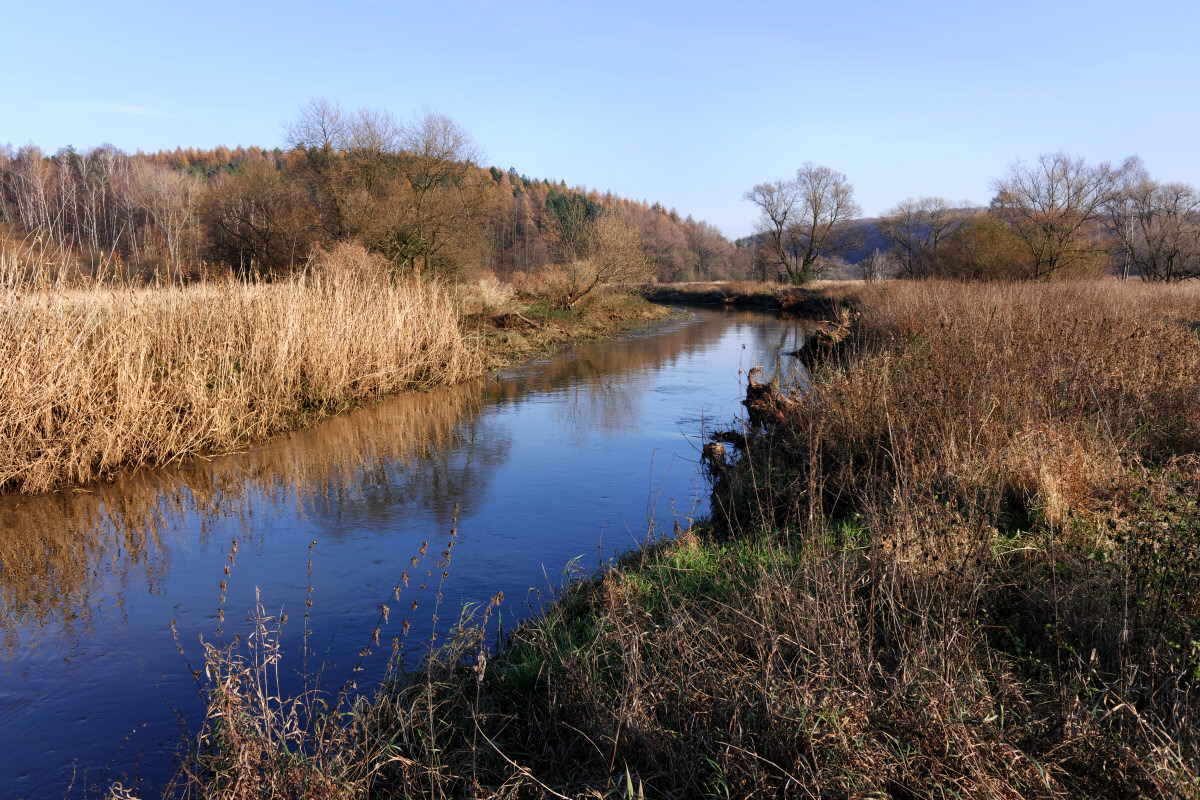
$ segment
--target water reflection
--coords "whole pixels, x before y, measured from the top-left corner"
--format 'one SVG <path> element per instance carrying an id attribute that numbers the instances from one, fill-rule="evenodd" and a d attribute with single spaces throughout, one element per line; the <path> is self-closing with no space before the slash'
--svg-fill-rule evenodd
<path id="1" fill-rule="evenodd" d="M 153 786 L 167 776 L 171 759 L 162 753 L 174 731 L 173 708 L 196 713 L 194 690 L 169 632 L 174 619 L 186 649 L 216 628 L 217 587 L 233 538 L 241 548 L 225 606 L 237 617 L 250 607 L 256 585 L 275 608 L 302 608 L 308 583 L 307 547 L 314 540 L 314 645 L 331 668 L 343 669 L 362 647 L 381 603 L 426 540 L 431 557 L 412 573 L 419 581 L 443 547 L 458 503 L 460 542 L 445 590 L 448 600 L 483 600 L 502 589 L 518 613 L 527 592 L 581 553 L 627 548 L 645 533 L 648 502 L 687 508 L 703 491 L 693 470 L 694 444 L 703 420 L 729 421 L 741 410 L 742 372 L 800 344 L 797 324 L 747 312 L 712 313 L 628 340 L 592 345 L 463 386 L 398 397 L 243 453 L 123 476 L 113 483 L 36 498 L 0 497 L 0 730 L 24 730 L 25 750 L 0 748 L 0 782 L 18 796 L 62 796 L 76 758 L 82 767 L 109 764 L 121 735 L 138 730 L 114 769 L 137 772 Z M 412 616 L 415 632 L 430 608 L 425 598 Z"/>
<path id="2" fill-rule="evenodd" d="M 360 498 L 364 504 L 398 493 L 411 502 L 440 506 L 443 496 L 463 496 L 486 479 L 485 471 L 503 463 L 507 443 L 500 436 L 488 441 L 463 428 L 486 403 L 477 383 L 446 390 L 397 397 L 378 407 L 337 417 L 310 431 L 301 432 L 243 454 L 196 460 L 181 468 L 142 471 L 84 489 L 31 498 L 8 495 L 0 503 L 0 627 L 9 654 L 22 641 L 29 646 L 38 630 L 70 640 L 93 632 L 98 606 L 120 606 L 123 593 L 133 590 L 157 593 L 171 564 L 172 553 L 186 536 L 188 546 L 207 547 L 214 525 L 237 528 L 239 539 L 252 541 L 261 535 L 251 506 L 280 514 L 289 506 L 295 513 L 348 514 L 361 507 L 349 501 Z M 464 450 L 471 455 L 465 468 L 452 462 Z M 424 469 L 406 472 L 404 466 L 420 460 Z"/>

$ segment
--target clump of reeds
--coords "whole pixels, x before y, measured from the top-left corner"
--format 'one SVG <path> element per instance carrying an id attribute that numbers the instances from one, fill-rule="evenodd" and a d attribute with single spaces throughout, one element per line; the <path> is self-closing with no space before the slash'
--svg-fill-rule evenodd
<path id="1" fill-rule="evenodd" d="M 256 595 L 256 606 L 252 613 L 253 626 L 241 649 L 205 644 L 205 721 L 176 781 L 176 791 L 206 798 L 271 798 L 278 797 L 335 798 L 363 796 L 372 768 L 386 750 L 378 742 L 374 749 L 362 734 L 361 718 L 351 710 L 334 706 L 334 699 L 314 687 L 290 696 L 282 687 L 279 674 L 290 666 L 283 656 L 281 636 L 282 617 L 269 615 Z"/>
<path id="2" fill-rule="evenodd" d="M 73 287 L 59 282 L 29 284 L 20 270 L 0 270 L 0 462 L 0 488 L 34 492 L 103 477 L 122 467 L 164 463 L 200 453 L 231 450 L 364 400 L 392 392 L 456 382 L 479 371 L 482 361 L 460 331 L 454 306 L 446 290 L 435 284 L 375 279 L 373 266 L 354 271 L 340 251 L 335 266 L 267 284 L 226 280 L 142 288 L 104 283 Z"/>
<path id="3" fill-rule="evenodd" d="M 1050 285 L 891 284 L 841 295 L 863 312 L 850 345 L 817 368 L 806 396 L 792 395 L 789 416 L 750 434 L 737 460 L 712 458 L 716 522 L 729 535 L 762 528 L 794 530 L 801 542 L 819 534 L 822 519 L 851 520 L 861 545 L 842 590 L 858 606 L 857 627 L 869 626 L 876 652 L 858 654 L 875 674 L 907 676 L 924 669 L 940 671 L 950 691 L 938 703 L 966 709 L 970 684 L 1006 692 L 983 716 L 1016 722 L 1026 738 L 1007 742 L 1045 772 L 1044 789 L 1019 788 L 1014 776 L 971 780 L 962 796 L 1138 796 L 1191 796 L 1200 770 L 1199 707 L 1192 685 L 1199 670 L 1200 517 L 1195 464 L 1200 453 L 1200 338 L 1200 294 L 1195 289 L 1111 283 Z M 951 742 L 954 726 L 925 719 L 930 731 Z M 927 793 L 911 773 L 901 786 L 920 797 Z M 929 742 L 902 742 L 929 760 Z M 952 679 L 975 669 L 971 682 Z M 923 663 L 933 653 L 939 666 Z"/>
<path id="4" fill-rule="evenodd" d="M 497 314 L 510 305 L 515 297 L 516 291 L 514 286 L 500 281 L 493 275 L 486 275 L 473 282 L 460 284 L 456 287 L 456 299 L 461 315 L 478 315 Z"/>
<path id="5" fill-rule="evenodd" d="M 434 730 L 426 725 L 401 729 L 389 723 L 403 710 L 389 689 L 412 666 L 405 648 L 413 622 L 428 611 L 431 619 L 420 672 L 423 696 L 431 698 L 440 692 L 437 676 L 465 647 L 482 656 L 482 632 L 503 594 L 493 597 L 480 619 L 472 620 L 470 607 L 448 631 L 438 626 L 443 594 L 458 536 L 456 507 L 447 545 L 440 551 L 431 551 L 426 540 L 400 572 L 391 593 L 381 601 L 373 629 L 368 632 L 354 665 L 342 676 L 309 671 L 315 540 L 308 550 L 308 587 L 299 642 L 286 647 L 282 636 L 288 614 L 268 614 L 258 591 L 248 618 L 250 629 L 229 641 L 225 614 L 227 593 L 240 545 L 233 541 L 221 579 L 215 638 L 203 644 L 203 670 L 194 672 L 206 713 L 181 754 L 180 766 L 163 796 L 204 798 L 208 800 L 264 800 L 283 797 L 323 799 L 383 796 L 398 775 L 414 775 L 436 784 L 439 770 Z M 358 686 L 366 661 L 381 650 L 391 653 L 383 686 Z M 133 797 L 133 792 L 116 785 L 110 793 L 114 799 Z M 189 660 L 172 622 L 181 658 Z M 413 749 L 410 737 L 420 739 L 422 747 Z M 432 602 L 425 605 L 426 591 L 433 592 Z M 304 688 L 288 691 L 299 680 Z M 392 630 L 390 649 L 385 637 Z M 327 688 L 340 680 L 339 689 Z"/>

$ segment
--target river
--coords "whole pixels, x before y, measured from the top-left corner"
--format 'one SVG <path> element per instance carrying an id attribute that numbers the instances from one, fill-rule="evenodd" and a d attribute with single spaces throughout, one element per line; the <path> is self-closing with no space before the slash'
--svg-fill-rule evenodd
<path id="1" fill-rule="evenodd" d="M 0 498 L 0 798 L 62 798 L 119 779 L 153 797 L 174 768 L 172 756 L 186 725 L 196 726 L 201 707 L 190 666 L 203 667 L 201 642 L 243 631 L 258 590 L 268 612 L 291 617 L 283 632 L 285 689 L 298 689 L 305 603 L 312 586 L 308 670 L 321 669 L 325 686 L 345 681 L 403 570 L 412 576 L 382 637 L 400 636 L 405 617 L 412 625 L 403 645 L 415 659 L 428 635 L 440 573 L 434 563 L 449 541 L 457 507 L 457 542 L 442 590 L 441 626 L 466 603 L 478 603 L 504 591 L 503 624 L 509 627 L 555 593 L 569 574 L 588 574 L 616 552 L 664 534 L 707 509 L 706 488 L 697 466 L 703 434 L 739 419 L 747 369 L 801 345 L 800 323 L 761 313 L 704 310 L 636 336 L 586 346 L 458 387 L 398 396 L 238 454 L 195 460 L 175 468 L 137 471 L 109 483 L 42 496 Z M 383 675 L 390 646 L 366 658 L 362 687 Z M 221 583 L 237 542 L 223 603 Z"/>

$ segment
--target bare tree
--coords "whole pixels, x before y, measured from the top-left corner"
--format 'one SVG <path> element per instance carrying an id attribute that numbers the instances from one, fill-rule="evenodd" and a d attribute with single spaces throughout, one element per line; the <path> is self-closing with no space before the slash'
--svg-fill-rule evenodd
<path id="1" fill-rule="evenodd" d="M 1009 167 L 1007 175 L 993 184 L 995 193 L 991 208 L 1013 231 L 1023 243 L 1031 258 L 1031 277 L 1040 280 L 1065 272 L 1075 272 L 1095 266 L 1104 252 L 1104 243 L 1095 233 L 1096 224 L 1118 186 L 1119 173 L 1106 162 L 1095 166 L 1061 152 L 1041 155 L 1034 165 L 1017 161 Z"/>
<path id="2" fill-rule="evenodd" d="M 644 254 L 641 238 L 637 229 L 610 211 L 601 215 L 587 223 L 587 243 L 584 251 L 564 265 L 566 284 L 561 304 L 572 308 L 598 287 L 616 283 L 649 280 L 656 267 Z"/>
<path id="3" fill-rule="evenodd" d="M 267 158 L 257 158 L 246 161 L 235 173 L 218 173 L 205 193 L 198 211 L 205 229 L 209 256 L 232 266 L 239 274 L 269 277 L 285 274 L 307 258 L 313 242 L 312 210 L 302 195 L 288 186 L 280 173 Z"/>
<path id="4" fill-rule="evenodd" d="M 794 283 L 802 283 L 817 277 L 820 261 L 847 248 L 852 243 L 841 234 L 841 224 L 859 214 L 860 210 L 854 201 L 853 188 L 844 174 L 808 162 L 797 171 L 795 179 L 758 184 L 743 196 L 757 206 L 761 213 L 759 231 L 764 269 L 769 262 Z"/>
<path id="5" fill-rule="evenodd" d="M 400 137 L 401 149 L 399 164 L 403 187 L 381 243 L 385 253 L 397 264 L 419 274 L 434 261 L 445 271 L 479 240 L 492 211 L 491 194 L 476 166 L 480 154 L 469 134 L 448 116 L 428 110 L 403 127 Z"/>
<path id="6" fill-rule="evenodd" d="M 893 255 L 883 252 L 876 248 L 856 265 L 863 281 L 872 282 L 881 280 L 896 271 L 893 265 Z"/>
<path id="7" fill-rule="evenodd" d="M 284 127 L 285 141 L 289 147 L 306 150 L 315 149 L 330 154 L 345 150 L 349 141 L 351 130 L 351 117 L 338 102 L 322 97 L 312 99 L 302 107 L 295 120 L 287 122 Z"/>
<path id="8" fill-rule="evenodd" d="M 310 101 L 286 128 L 287 142 L 301 151 L 311 199 L 318 210 L 326 236 L 337 240 L 359 239 L 371 249 L 382 253 L 398 268 L 421 274 L 431 267 L 443 272 L 455 269 L 478 248 L 495 203 L 476 166 L 480 154 L 466 131 L 445 115 L 428 110 L 403 125 L 387 112 L 364 108 L 352 113 L 323 98 Z"/>
<path id="9" fill-rule="evenodd" d="M 1133 262 L 1132 252 L 1134 215 L 1132 197 L 1137 186 L 1151 180 L 1150 176 L 1139 156 L 1131 156 L 1122 164 L 1118 185 L 1105 204 L 1106 217 L 1106 225 L 1110 233 L 1122 246 L 1113 252 L 1113 259 L 1123 279 L 1128 279 Z"/>
<path id="10" fill-rule="evenodd" d="M 1200 194 L 1192 185 L 1176 182 L 1162 184 L 1150 179 L 1142 169 L 1133 174 L 1110 204 L 1110 229 L 1122 244 L 1116 255 L 1124 276 L 1132 270 L 1150 280 L 1167 281 L 1200 278 Z"/>
<path id="11" fill-rule="evenodd" d="M 938 246 L 956 230 L 964 218 L 963 214 L 954 210 L 947 201 L 939 197 L 923 197 L 917 200 L 906 199 L 880 217 L 879 228 L 892 244 L 892 251 L 897 261 L 897 275 L 909 278 L 924 277 L 933 273 Z"/>
<path id="12" fill-rule="evenodd" d="M 638 226 L 645 256 L 652 263 L 656 277 L 663 282 L 689 281 L 696 272 L 696 260 L 688 246 L 687 238 L 677 215 L 668 214 L 658 206 L 632 215 L 632 221 Z"/>
<path id="13" fill-rule="evenodd" d="M 17 217 L 26 231 L 51 239 L 54 235 L 53 196 L 52 169 L 39 147 L 28 145 L 18 150 L 12 164 L 10 183 L 17 210 Z"/>
<path id="14" fill-rule="evenodd" d="M 345 180 L 346 165 L 343 157 L 351 138 L 352 115 L 345 111 L 339 103 L 322 97 L 312 99 L 302 107 L 296 119 L 284 124 L 285 142 L 292 148 L 304 153 L 304 173 L 310 188 L 310 196 L 319 213 L 327 235 L 336 238 L 346 238 L 350 235 Z"/>
<path id="15" fill-rule="evenodd" d="M 695 262 L 695 277 L 702 280 L 718 277 L 726 277 L 730 270 L 733 247 L 725 238 L 717 227 L 705 221 L 696 221 L 690 216 L 683 222 L 683 231 L 686 238 L 687 246 Z"/>
<path id="16" fill-rule="evenodd" d="M 203 184 L 198 177 L 165 165 L 139 160 L 132 165 L 131 183 L 135 200 L 162 233 L 167 250 L 169 267 L 176 275 L 180 272 L 183 246 L 193 226 L 196 202 Z"/>

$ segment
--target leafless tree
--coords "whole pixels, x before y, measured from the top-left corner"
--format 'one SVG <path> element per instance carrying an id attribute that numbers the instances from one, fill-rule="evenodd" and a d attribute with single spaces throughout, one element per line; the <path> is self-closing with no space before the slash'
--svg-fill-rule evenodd
<path id="1" fill-rule="evenodd" d="M 938 246 L 956 230 L 965 216 L 955 210 L 941 197 L 923 197 L 917 200 L 907 199 L 885 213 L 879 220 L 879 229 L 891 242 L 892 250 L 897 262 L 897 274 L 902 277 L 912 278 L 928 276 L 934 271 Z"/>
<path id="2" fill-rule="evenodd" d="M 1151 179 L 1137 158 L 1126 162 L 1125 181 L 1109 202 L 1109 227 L 1120 243 L 1115 255 L 1124 277 L 1133 271 L 1150 280 L 1167 281 L 1200 278 L 1200 195 L 1194 186 L 1178 182 L 1160 183 Z"/>
<path id="3" fill-rule="evenodd" d="M 198 177 L 170 167 L 145 161 L 137 161 L 132 168 L 132 186 L 135 200 L 162 234 L 168 254 L 169 267 L 176 275 L 181 271 L 184 244 L 192 229 L 196 203 L 203 183 Z"/>
<path id="4" fill-rule="evenodd" d="M 894 255 L 883 252 L 876 248 L 856 265 L 862 280 L 869 282 L 879 281 L 896 272 L 894 265 Z"/>
<path id="5" fill-rule="evenodd" d="M 1033 165 L 1017 161 L 1010 166 L 1005 177 L 995 182 L 992 209 L 1012 230 L 1023 243 L 1031 258 L 1031 277 L 1040 281 L 1061 273 L 1085 270 L 1095 266 L 1104 253 L 1104 243 L 1096 233 L 1096 224 L 1118 186 L 1120 173 L 1105 162 L 1094 166 L 1060 151 L 1041 155 Z"/>
<path id="6" fill-rule="evenodd" d="M 683 230 L 688 248 L 695 262 L 695 277 L 701 280 L 727 276 L 730 271 L 733 247 L 724 237 L 716 226 L 704 221 L 696 221 L 690 216 L 684 221 Z"/>
<path id="7" fill-rule="evenodd" d="M 492 210 L 489 193 L 476 167 L 479 151 L 468 133 L 448 116 L 428 110 L 403 126 L 400 136 L 401 151 L 399 160 L 402 188 L 382 242 L 385 253 L 397 264 L 419 274 L 434 261 L 444 270 L 479 241 Z"/>
<path id="8" fill-rule="evenodd" d="M 339 103 L 322 97 L 312 99 L 302 107 L 296 118 L 284 124 L 285 141 L 289 147 L 306 150 L 315 149 L 330 154 L 345 150 L 349 142 L 351 131 L 351 117 Z"/>
<path id="9" fill-rule="evenodd" d="M 313 243 L 312 210 L 301 195 L 290 188 L 273 165 L 265 157 L 247 160 L 237 172 L 217 174 L 204 195 L 198 211 L 204 225 L 209 255 L 231 266 L 243 276 L 254 275 L 269 277 L 284 274 L 306 259 Z"/>
<path id="10" fill-rule="evenodd" d="M 457 268 L 478 247 L 495 202 L 477 173 L 478 151 L 467 132 L 446 115 L 427 110 L 406 123 L 399 123 L 390 113 L 366 108 L 350 113 L 334 102 L 319 98 L 309 102 L 286 128 L 287 143 L 303 152 L 310 194 L 320 214 L 326 237 L 338 240 L 358 239 L 384 255 L 398 268 L 420 274 L 432 267 L 441 272 Z"/>
<path id="11" fill-rule="evenodd" d="M 666 212 L 659 206 L 633 214 L 633 218 L 639 229 L 644 254 L 653 266 L 653 270 L 658 279 L 665 282 L 688 281 L 696 274 L 696 260 L 688 245 L 686 234 L 677 216 Z"/>
<path id="12" fill-rule="evenodd" d="M 17 216 L 23 228 L 33 234 L 49 237 L 54 236 L 54 218 L 51 211 L 53 192 L 52 167 L 39 148 L 33 145 L 28 145 L 18 150 L 12 164 L 10 183 L 17 209 Z"/>
<path id="13" fill-rule="evenodd" d="M 587 245 L 579 256 L 568 261 L 563 267 L 566 283 L 562 306 L 573 307 L 598 287 L 616 283 L 648 280 L 654 273 L 654 264 L 646 258 L 639 233 L 633 226 L 612 212 L 602 214 L 587 223 Z"/>
<path id="14" fill-rule="evenodd" d="M 743 196 L 758 206 L 760 213 L 759 235 L 765 263 L 771 263 L 793 283 L 803 283 L 816 277 L 821 258 L 837 254 L 852 243 L 841 234 L 841 223 L 858 215 L 861 211 L 854 201 L 853 188 L 843 173 L 807 162 L 792 180 L 781 180 L 756 185 Z"/>

